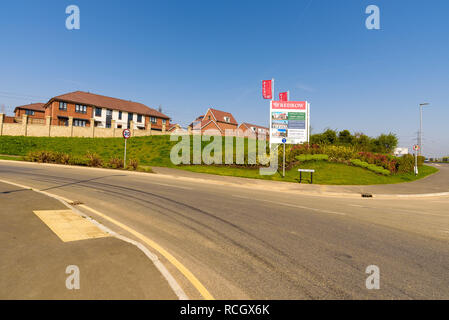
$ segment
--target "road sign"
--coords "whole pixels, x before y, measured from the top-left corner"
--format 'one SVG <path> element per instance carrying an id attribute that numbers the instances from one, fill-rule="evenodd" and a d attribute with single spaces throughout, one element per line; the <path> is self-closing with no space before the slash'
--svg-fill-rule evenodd
<path id="1" fill-rule="evenodd" d="M 418 146 L 420 145 L 414 145 L 413 148 L 414 151 L 418 151 L 420 147 Z"/>
<path id="2" fill-rule="evenodd" d="M 123 137 L 126 139 L 129 139 L 131 136 L 131 131 L 128 129 L 124 129 L 122 135 L 123 133 Z"/>
<path id="3" fill-rule="evenodd" d="M 286 140 L 288 139 L 284 138 L 282 139 L 282 143 L 286 144 L 285 143 L 288 141 Z"/>

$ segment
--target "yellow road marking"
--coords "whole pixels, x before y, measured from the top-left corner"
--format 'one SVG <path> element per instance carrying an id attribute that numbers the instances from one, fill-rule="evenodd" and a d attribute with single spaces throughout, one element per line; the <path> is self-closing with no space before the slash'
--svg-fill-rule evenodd
<path id="1" fill-rule="evenodd" d="M 81 207 L 92 212 L 97 215 L 107 220 L 132 234 L 160 253 L 163 256 L 181 272 L 192 284 L 206 300 L 214 300 L 214 298 L 209 292 L 195 276 L 180 262 L 173 256 L 168 252 L 156 243 L 150 239 L 140 233 L 116 220 L 107 216 L 96 210 L 84 205 L 80 205 L 77 207 Z"/>
<path id="2" fill-rule="evenodd" d="M 108 237 L 109 235 L 90 222 L 75 213 L 71 210 L 42 210 L 40 211 L 33 211 L 63 242 L 67 242 L 99 238 Z"/>

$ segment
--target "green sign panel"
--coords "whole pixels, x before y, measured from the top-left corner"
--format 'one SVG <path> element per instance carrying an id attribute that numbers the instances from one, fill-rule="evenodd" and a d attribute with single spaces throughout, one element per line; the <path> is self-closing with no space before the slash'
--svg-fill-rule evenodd
<path id="1" fill-rule="evenodd" d="M 288 112 L 288 120 L 305 120 L 306 118 L 306 113 L 302 112 Z"/>

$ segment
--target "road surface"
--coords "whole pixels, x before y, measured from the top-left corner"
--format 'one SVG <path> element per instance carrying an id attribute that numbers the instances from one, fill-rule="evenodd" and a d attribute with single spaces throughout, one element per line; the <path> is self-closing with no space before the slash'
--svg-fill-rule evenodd
<path id="1" fill-rule="evenodd" d="M 134 174 L 120 171 L 7 162 L 0 161 L 0 179 L 22 184 L 85 204 L 153 240 L 186 267 L 216 299 L 449 299 L 449 197 L 389 199 L 342 197 L 308 196 L 270 190 L 269 181 L 265 190 L 217 184 L 153 174 Z M 203 297 L 189 279 L 165 258 L 159 257 L 190 298 L 199 300 Z M 378 266 L 380 271 L 380 290 L 368 290 L 365 284 L 367 277 L 366 268 L 371 265 Z M 113 230 L 132 238 L 132 234 L 119 228 L 108 220 L 87 211 L 92 217 Z"/>

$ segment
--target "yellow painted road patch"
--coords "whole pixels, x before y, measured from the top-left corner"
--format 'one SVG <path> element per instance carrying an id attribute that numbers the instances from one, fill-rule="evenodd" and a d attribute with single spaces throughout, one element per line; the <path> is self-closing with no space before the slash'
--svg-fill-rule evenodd
<path id="1" fill-rule="evenodd" d="M 82 240 L 107 237 L 110 235 L 108 234 L 89 221 L 70 210 L 46 210 L 44 211 L 33 211 L 63 242 L 77 241 Z"/>

